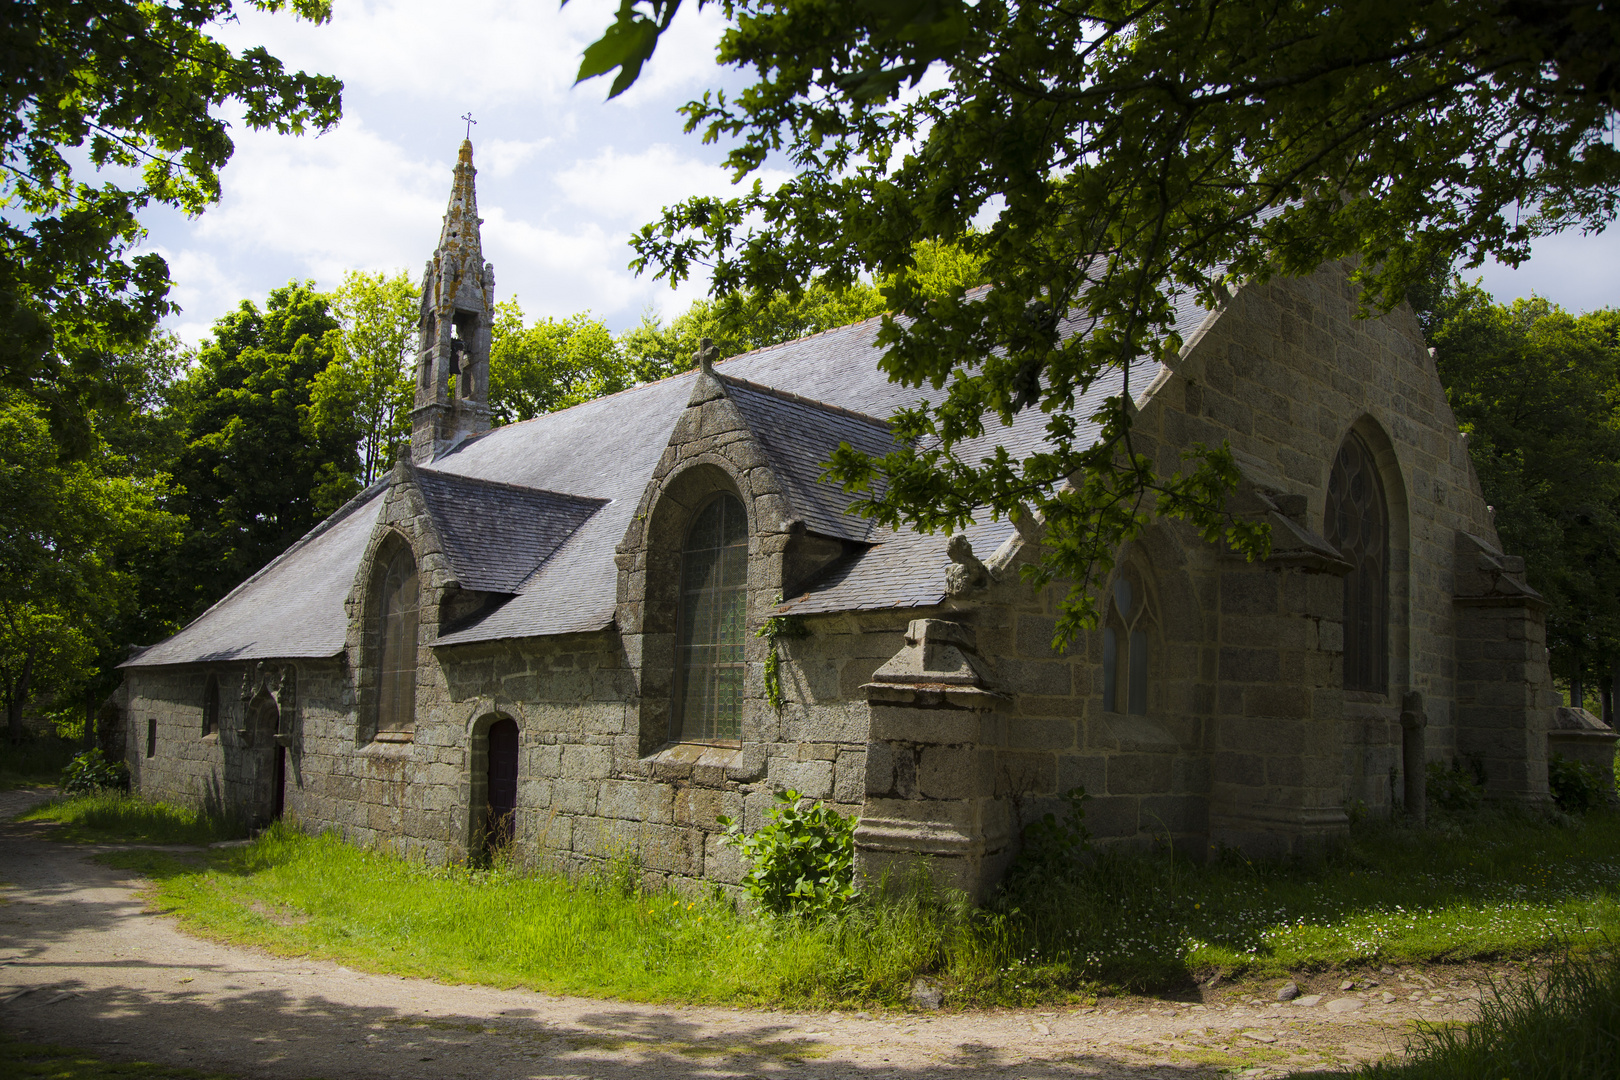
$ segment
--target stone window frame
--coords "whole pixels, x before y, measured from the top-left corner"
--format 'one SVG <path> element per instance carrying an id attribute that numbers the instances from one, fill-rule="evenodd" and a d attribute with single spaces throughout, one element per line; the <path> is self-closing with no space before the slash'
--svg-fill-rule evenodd
<path id="1" fill-rule="evenodd" d="M 1387 530 L 1386 540 L 1385 609 L 1386 684 L 1383 690 L 1344 689 L 1345 701 L 1352 707 L 1349 716 L 1360 717 L 1360 709 L 1378 706 L 1368 717 L 1377 716 L 1384 719 L 1383 713 L 1397 707 L 1400 693 L 1409 686 L 1411 676 L 1410 649 L 1411 590 L 1410 567 L 1410 513 L 1408 491 L 1403 465 L 1385 426 L 1370 414 L 1363 414 L 1346 427 L 1324 463 L 1321 510 L 1316 519 L 1321 522 L 1326 537 L 1328 488 L 1332 468 L 1345 441 L 1354 433 L 1364 444 L 1382 486 Z"/>
<path id="2" fill-rule="evenodd" d="M 1103 713 L 1115 716 L 1153 716 L 1161 707 L 1159 685 L 1164 659 L 1163 626 L 1154 575 L 1146 560 L 1133 550 L 1122 562 L 1106 588 L 1104 621 L 1098 633 L 1102 643 L 1100 694 Z M 1129 612 L 1122 611 L 1123 591 L 1129 590 L 1131 603 Z M 1138 699 L 1134 693 L 1137 673 L 1141 676 L 1141 693 Z"/>
<path id="3" fill-rule="evenodd" d="M 211 672 L 207 675 L 203 692 L 201 734 L 203 738 L 217 737 L 220 731 L 221 716 L 223 711 L 219 680 L 217 674 Z"/>
<path id="4" fill-rule="evenodd" d="M 720 750 L 733 750 L 758 740 L 759 706 L 752 691 L 763 656 L 764 643 L 749 632 L 744 637 L 745 689 L 739 741 L 728 743 L 683 742 L 675 726 L 676 624 L 682 546 L 693 520 L 713 495 L 725 491 L 739 500 L 747 516 L 749 541 L 746 627 L 755 626 L 760 610 L 780 588 L 780 581 L 764 582 L 768 561 L 762 547 L 756 501 L 727 465 L 707 453 L 664 478 L 649 505 L 641 534 L 642 574 L 638 589 L 633 586 L 632 599 L 639 600 L 639 693 L 638 756 L 645 758 L 679 745 L 715 746 Z"/>
<path id="5" fill-rule="evenodd" d="M 414 741 L 417 687 L 413 684 L 412 717 L 407 727 L 383 727 L 380 716 L 382 645 L 380 620 L 383 591 L 390 568 L 398 555 L 408 554 L 414 564 L 418 583 L 416 669 L 419 678 L 422 664 L 424 612 L 427 608 L 421 558 L 408 536 L 395 529 L 391 529 L 374 545 L 362 603 L 359 667 L 361 672 L 359 688 L 360 743 L 406 743 Z"/>

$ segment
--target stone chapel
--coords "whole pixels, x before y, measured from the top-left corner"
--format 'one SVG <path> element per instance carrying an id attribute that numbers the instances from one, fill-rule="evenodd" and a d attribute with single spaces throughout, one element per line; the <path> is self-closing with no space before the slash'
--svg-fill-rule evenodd
<path id="1" fill-rule="evenodd" d="M 715 819 L 724 813 L 756 828 L 776 791 L 789 788 L 858 816 L 858 864 L 868 870 L 923 855 L 941 879 L 982 895 L 1014 856 L 1022 827 L 1083 786 L 1093 836 L 1124 843 L 1168 842 L 1198 858 L 1227 845 L 1263 855 L 1302 850 L 1345 828 L 1352 813 L 1386 814 L 1419 792 L 1424 761 L 1466 762 L 1501 800 L 1544 801 L 1548 735 L 1555 707 L 1539 598 L 1501 548 L 1457 425 L 1411 311 L 1361 320 L 1345 267 L 1239 289 L 1218 311 L 1185 306 L 1174 365 L 1143 364 L 1096 387 L 1078 414 L 1125 388 L 1134 396 L 1138 444 L 1168 470 L 1188 444 L 1229 442 L 1245 474 L 1231 508 L 1272 526 L 1272 557 L 1250 564 L 1173 522 L 1156 522 L 1099 586 L 1106 622 L 1061 654 L 1050 649 L 1058 590 L 1034 591 L 1017 572 L 1041 544 L 1040 524 L 984 521 L 957 538 L 887 531 L 846 512 L 851 496 L 822 480 L 820 465 L 841 442 L 877 454 L 894 445 L 886 418 L 919 391 L 891 384 L 877 366 L 876 319 L 749 353 L 525 422 L 492 429 L 486 395 L 495 282 L 481 249 L 471 142 L 462 143 L 441 236 L 423 277 L 412 445 L 396 467 L 179 633 L 129 659 L 120 698 L 128 759 L 138 792 L 267 821 L 278 817 L 436 860 L 465 858 L 504 842 L 532 861 L 568 868 L 632 851 L 652 877 L 736 883 L 741 870 Z M 1024 455 L 1040 447 L 1044 417 L 1036 411 L 986 439 Z M 792 632 L 759 635 L 773 615 Z M 766 688 L 774 667 L 781 707 Z"/>

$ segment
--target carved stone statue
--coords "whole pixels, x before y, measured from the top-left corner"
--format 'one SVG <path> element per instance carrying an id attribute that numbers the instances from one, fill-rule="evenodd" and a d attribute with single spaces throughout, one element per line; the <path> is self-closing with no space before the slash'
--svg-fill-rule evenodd
<path id="1" fill-rule="evenodd" d="M 974 554 L 970 543 L 964 534 L 955 534 L 948 542 L 946 552 L 953 564 L 946 569 L 946 592 L 952 596 L 961 596 L 977 588 L 987 586 L 991 580 L 989 570 Z"/>

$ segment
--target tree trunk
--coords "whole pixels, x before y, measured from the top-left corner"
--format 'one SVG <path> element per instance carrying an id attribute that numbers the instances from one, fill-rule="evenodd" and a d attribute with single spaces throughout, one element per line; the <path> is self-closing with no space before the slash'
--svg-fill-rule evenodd
<path id="1" fill-rule="evenodd" d="M 12 744 L 20 744 L 23 740 L 23 730 L 22 715 L 24 705 L 28 699 L 28 695 L 34 658 L 31 652 L 25 656 L 21 671 L 12 687 L 7 701 L 8 725 L 9 738 Z"/>
<path id="2" fill-rule="evenodd" d="M 1572 660 L 1570 680 L 1570 708 L 1584 708 L 1583 656 L 1581 650 L 1577 647 L 1572 652 Z"/>

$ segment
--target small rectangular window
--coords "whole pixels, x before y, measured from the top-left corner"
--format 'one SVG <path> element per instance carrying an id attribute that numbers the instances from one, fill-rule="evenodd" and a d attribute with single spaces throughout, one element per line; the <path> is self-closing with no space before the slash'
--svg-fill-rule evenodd
<path id="1" fill-rule="evenodd" d="M 157 737 L 157 720 L 154 718 L 148 718 L 147 725 L 147 737 L 146 756 L 150 758 L 155 756 Z"/>

